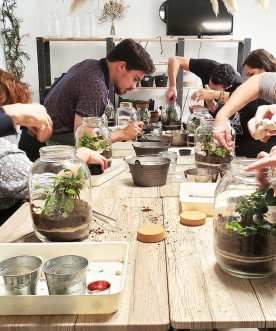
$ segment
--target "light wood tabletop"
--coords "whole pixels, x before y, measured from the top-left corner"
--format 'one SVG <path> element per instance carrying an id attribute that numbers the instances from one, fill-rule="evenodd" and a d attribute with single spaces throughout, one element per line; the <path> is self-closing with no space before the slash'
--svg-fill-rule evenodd
<path id="1" fill-rule="evenodd" d="M 89 236 L 85 241 L 125 241 L 130 243 L 129 257 L 125 285 L 120 297 L 118 311 L 110 315 L 72 315 L 0 316 L 0 330 L 45 330 L 49 331 L 72 330 L 128 330 L 167 330 L 170 326 L 176 329 L 184 329 L 241 328 L 276 328 L 276 275 L 265 279 L 255 280 L 245 280 L 236 278 L 225 273 L 217 264 L 213 251 L 213 238 L 212 219 L 209 218 L 204 226 L 196 227 L 188 227 L 180 224 L 179 217 L 181 210 L 179 199 L 179 183 L 173 182 L 168 178 L 166 185 L 162 187 L 140 188 L 133 185 L 130 172 L 127 170 L 106 183 L 92 189 L 93 210 L 113 218 L 116 222 L 106 217 L 98 217 L 95 212 Z M 28 203 L 25 203 L 0 229 L 0 242 L 39 242 L 33 233 Z M 167 237 L 164 241 L 152 244 L 141 243 L 135 238 L 139 225 L 148 223 L 164 225 Z M 193 165 L 178 165 L 180 173 Z"/>

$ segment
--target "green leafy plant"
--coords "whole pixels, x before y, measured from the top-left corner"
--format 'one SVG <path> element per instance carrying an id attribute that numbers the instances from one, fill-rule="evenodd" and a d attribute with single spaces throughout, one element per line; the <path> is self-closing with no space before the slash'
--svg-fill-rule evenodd
<path id="1" fill-rule="evenodd" d="M 192 117 L 191 120 L 191 124 L 189 126 L 189 130 L 188 134 L 192 135 L 194 134 L 197 127 L 199 127 L 200 123 L 200 119 L 197 117 Z"/>
<path id="2" fill-rule="evenodd" d="M 213 141 L 212 143 L 213 132 L 211 131 L 204 131 L 200 133 L 200 138 L 202 146 L 202 150 L 207 152 L 210 156 L 213 155 L 219 156 L 220 157 L 224 157 L 229 154 L 233 155 L 233 150 L 228 151 L 222 147 L 221 146 L 217 146 Z"/>
<path id="3" fill-rule="evenodd" d="M 109 145 L 107 140 L 105 140 L 103 136 L 98 132 L 96 132 L 97 137 L 92 137 L 86 132 L 84 132 L 83 136 L 79 138 L 78 137 L 79 143 L 79 147 L 85 147 L 95 151 L 100 150 L 105 150 L 109 148 Z"/>
<path id="4" fill-rule="evenodd" d="M 4 54 L 6 65 L 7 71 L 19 79 L 23 77 L 25 66 L 23 60 L 30 60 L 30 56 L 25 52 L 21 49 L 22 43 L 22 39 L 25 37 L 29 37 L 29 34 L 20 35 L 20 29 L 22 20 L 16 17 L 14 13 L 16 6 L 16 0 L 3 0 L 1 11 L 1 20 L 2 26 L 1 33 L 3 37 L 4 43 Z"/>
<path id="5" fill-rule="evenodd" d="M 225 228 L 230 229 L 242 235 L 249 236 L 253 235 L 258 234 L 264 235 L 270 233 L 276 236 L 276 224 L 272 225 L 268 224 L 267 219 L 266 213 L 268 212 L 268 206 L 276 206 L 276 198 L 274 195 L 274 190 L 267 185 L 261 190 L 257 190 L 248 197 L 243 197 L 236 207 L 235 211 L 239 213 L 242 219 L 246 219 L 248 224 L 244 228 L 237 220 L 233 220 L 230 224 L 226 224 Z"/>
<path id="6" fill-rule="evenodd" d="M 166 109 L 164 116 L 163 114 L 163 124 L 167 125 L 171 125 L 169 124 L 173 123 L 179 122 L 178 114 L 173 104 Z"/>
<path id="7" fill-rule="evenodd" d="M 57 213 L 61 215 L 65 218 L 68 217 L 69 213 L 73 210 L 75 205 L 75 201 L 80 198 L 80 191 L 86 186 L 87 186 L 83 178 L 84 176 L 84 172 L 81 167 L 80 167 L 76 176 L 75 176 L 70 169 L 64 169 L 64 176 L 50 177 L 54 181 L 52 186 L 45 187 L 43 188 L 44 192 L 39 199 L 46 200 L 44 206 L 41 208 L 39 208 L 39 213 L 47 215 L 53 215 Z M 41 189 L 41 185 L 37 185 L 34 189 Z"/>
<path id="8" fill-rule="evenodd" d="M 110 120 L 114 119 L 114 107 L 112 103 L 108 100 L 108 103 L 105 109 L 105 113 L 109 121 Z"/>

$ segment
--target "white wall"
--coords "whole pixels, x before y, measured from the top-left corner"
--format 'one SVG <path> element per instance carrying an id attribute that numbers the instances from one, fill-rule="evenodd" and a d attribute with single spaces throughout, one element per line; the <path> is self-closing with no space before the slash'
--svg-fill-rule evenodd
<path id="1" fill-rule="evenodd" d="M 30 38 L 24 39 L 24 50 L 30 54 L 31 60 L 26 63 L 26 69 L 23 81 L 29 82 L 34 94 L 33 100 L 38 102 L 38 78 L 36 48 L 36 36 L 47 36 L 47 14 L 51 12 L 58 12 L 62 21 L 69 12 L 71 0 L 17 0 L 17 15 L 23 19 L 21 33 L 30 33 Z M 234 32 L 231 38 L 236 39 L 252 38 L 252 50 L 258 48 L 265 48 L 276 56 L 275 20 L 276 16 L 276 1 L 270 1 L 269 10 L 265 10 L 254 0 L 237 0 L 239 13 L 234 18 Z M 123 22 L 117 24 L 118 37 L 134 37 L 147 38 L 166 37 L 166 25 L 159 19 L 159 8 L 164 0 L 124 0 L 129 7 L 127 17 Z M 51 69 L 52 78 L 60 76 L 62 72 L 66 72 L 72 65 L 86 58 L 100 58 L 105 56 L 105 42 L 51 42 Z M 204 57 L 231 64 L 236 68 L 237 43 L 197 43 L 186 43 L 185 56 L 192 57 Z M 159 54 L 161 50 L 159 43 L 149 43 L 147 49 L 152 56 L 154 62 L 165 61 L 175 53 L 175 43 L 163 43 L 163 55 Z M 142 99 L 150 97 L 156 100 L 156 105 L 165 103 L 165 90 L 138 90 L 124 95 L 129 98 Z M 98 16 L 104 0 L 94 0 L 87 3 L 77 14 L 81 15 L 86 11 L 94 11 Z M 110 23 L 105 23 L 102 25 L 97 23 L 96 30 L 97 37 L 105 37 L 109 35 Z M 185 112 L 188 116 L 187 107 L 191 102 L 189 97 L 193 91 L 184 90 L 183 101 L 188 95 Z M 157 66 L 157 73 L 166 73 L 166 66 Z M 63 37 L 68 37 L 68 28 L 63 24 Z"/>

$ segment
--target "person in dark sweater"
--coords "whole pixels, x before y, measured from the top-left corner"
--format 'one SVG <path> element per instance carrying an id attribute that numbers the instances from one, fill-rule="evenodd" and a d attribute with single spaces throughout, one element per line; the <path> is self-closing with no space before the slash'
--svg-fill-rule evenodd
<path id="1" fill-rule="evenodd" d="M 44 104 L 53 122 L 53 134 L 47 142 L 47 144 L 61 144 L 74 145 L 74 133 L 77 128 L 82 122 L 82 117 L 101 117 L 103 114 L 108 101 L 109 86 L 114 85 L 115 92 L 119 95 L 136 88 L 136 84 L 147 74 L 153 73 L 155 69 L 153 62 L 149 55 L 141 45 L 130 39 L 125 39 L 111 50 L 105 59 L 98 60 L 90 59 L 82 61 L 71 68 L 48 94 L 45 99 Z M 112 142 L 127 140 L 135 138 L 142 130 L 143 122 L 134 122 L 124 129 L 111 132 L 111 136 Z"/>
<path id="2" fill-rule="evenodd" d="M 233 91 L 243 83 L 243 80 L 239 74 L 235 71 L 231 65 L 227 64 L 221 64 L 213 60 L 207 59 L 196 59 L 181 57 L 173 57 L 169 59 L 168 66 L 168 71 L 170 86 L 166 93 L 167 100 L 171 99 L 176 100 L 177 95 L 176 86 L 176 78 L 178 71 L 180 68 L 194 73 L 201 79 L 203 88 L 193 93 L 191 98 L 196 101 L 204 100 L 212 116 L 215 117 L 220 108 L 227 102 Z M 257 156 L 259 152 L 264 151 L 269 152 L 276 142 L 276 138 L 274 138 L 265 145 L 259 141 L 255 141 L 251 136 L 248 130 L 247 123 L 255 114 L 259 104 L 257 100 L 254 100 L 246 105 L 230 119 L 232 127 L 236 130 L 236 147 L 235 152 L 237 156 L 241 156 L 253 158 Z"/>

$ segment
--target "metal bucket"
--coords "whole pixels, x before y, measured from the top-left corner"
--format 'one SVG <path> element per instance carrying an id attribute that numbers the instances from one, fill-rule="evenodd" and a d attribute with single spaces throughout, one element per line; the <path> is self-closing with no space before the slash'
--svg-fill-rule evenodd
<path id="1" fill-rule="evenodd" d="M 18 256 L 10 258 L 0 262 L 0 295 L 33 295 L 37 294 L 37 288 L 41 273 L 41 269 L 42 261 L 39 257 L 33 256 Z"/>
<path id="2" fill-rule="evenodd" d="M 172 132 L 172 145 L 177 146 L 187 146 L 187 131 L 185 130 L 175 130 L 173 131 Z"/>
<path id="3" fill-rule="evenodd" d="M 146 140 L 144 141 L 151 142 L 161 142 L 171 145 L 173 137 L 171 136 L 156 135 L 150 134 L 146 134 Z"/>
<path id="4" fill-rule="evenodd" d="M 163 151 L 167 151 L 169 147 L 169 144 L 162 142 L 136 142 L 132 144 L 134 149 L 137 156 L 148 155 L 156 155 L 160 152 Z"/>
<path id="5" fill-rule="evenodd" d="M 215 183 L 217 180 L 219 172 L 217 169 L 211 168 L 191 168 L 193 169 L 188 169 L 184 171 L 184 175 L 186 179 L 186 181 L 191 182 L 196 182 L 205 183 L 210 182 Z"/>
<path id="6" fill-rule="evenodd" d="M 50 295 L 69 295 L 86 294 L 86 270 L 88 266 L 88 260 L 81 256 L 71 255 L 67 255 L 50 259 L 44 263 L 42 269 L 46 276 L 47 284 Z"/>
<path id="7" fill-rule="evenodd" d="M 161 186 L 165 185 L 170 164 L 170 160 L 159 156 L 140 156 L 138 157 L 134 157 L 127 161 L 133 178 L 134 185 L 139 186 L 148 187 L 157 186 Z"/>

